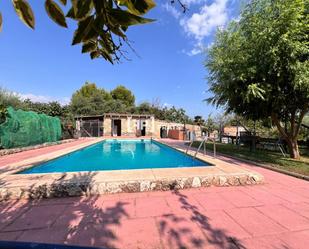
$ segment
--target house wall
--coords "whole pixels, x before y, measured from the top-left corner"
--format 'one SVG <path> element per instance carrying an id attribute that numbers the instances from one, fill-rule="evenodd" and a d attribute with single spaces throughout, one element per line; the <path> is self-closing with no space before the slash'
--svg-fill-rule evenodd
<path id="1" fill-rule="evenodd" d="M 227 135 L 233 136 L 237 136 L 237 126 L 227 126 L 223 128 L 223 133 Z M 238 132 L 241 132 L 246 130 L 243 127 L 239 126 L 238 127 Z"/>
<path id="2" fill-rule="evenodd" d="M 180 140 L 185 140 L 185 132 L 183 130 L 179 130 L 173 129 L 175 130 L 169 130 L 168 133 L 168 137 L 173 139 Z"/>
<path id="3" fill-rule="evenodd" d="M 105 118 L 103 122 L 103 132 L 104 136 L 111 136 L 111 119 L 109 118 Z"/>
<path id="4" fill-rule="evenodd" d="M 141 120 L 141 122 L 146 122 L 146 136 L 153 136 L 155 124 L 154 123 L 154 119 L 153 117 L 145 119 L 141 119 L 133 117 L 129 116 L 128 117 L 124 117 L 116 118 L 121 120 L 121 135 L 124 136 L 135 136 L 137 132 L 138 124 Z M 105 117 L 104 120 L 103 124 L 104 134 L 106 136 L 111 136 L 112 132 L 112 119 L 109 117 Z"/>
<path id="5" fill-rule="evenodd" d="M 199 126 L 195 125 L 177 123 L 160 120 L 155 119 L 154 117 L 149 117 L 151 118 L 140 119 L 146 122 L 146 136 L 151 136 L 156 138 L 160 138 L 160 131 L 161 127 L 167 127 L 167 133 L 169 137 L 174 139 L 183 140 L 184 138 L 184 126 L 186 130 L 195 134 L 196 138 L 201 136 L 201 129 Z M 121 119 L 121 136 L 136 136 L 137 132 L 138 124 L 137 124 L 140 120 L 139 118 L 133 116 L 129 116 L 125 117 L 120 117 L 115 119 Z M 106 116 L 103 121 L 103 136 L 112 136 L 112 118 Z"/>
<path id="6" fill-rule="evenodd" d="M 196 125 L 186 124 L 186 125 L 179 123 L 170 122 L 161 120 L 155 120 L 155 124 L 154 135 L 155 137 L 160 138 L 160 131 L 161 127 L 166 127 L 167 129 L 168 137 L 173 139 L 182 140 L 184 139 L 184 135 L 180 135 L 185 133 L 177 132 L 178 131 L 183 131 L 185 126 L 185 128 L 186 130 L 191 132 L 195 134 L 196 137 L 200 137 L 202 135 L 201 132 L 201 127 L 200 127 Z M 176 131 L 171 131 L 174 130 Z"/>

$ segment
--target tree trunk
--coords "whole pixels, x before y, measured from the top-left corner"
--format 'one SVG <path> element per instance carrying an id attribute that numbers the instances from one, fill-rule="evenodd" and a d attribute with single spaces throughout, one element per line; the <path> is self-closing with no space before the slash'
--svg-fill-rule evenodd
<path id="1" fill-rule="evenodd" d="M 278 118 L 276 114 L 272 113 L 272 115 L 271 116 L 273 121 L 276 125 L 280 134 L 281 134 L 282 138 L 286 140 L 288 146 L 290 157 L 294 159 L 300 159 L 300 155 L 298 147 L 297 139 L 298 129 L 298 127 L 296 131 L 295 132 L 295 128 L 294 123 L 296 122 L 292 120 L 291 124 L 291 128 L 290 132 L 286 132 L 284 128 L 282 127 Z"/>
<path id="2" fill-rule="evenodd" d="M 297 139 L 295 139 L 288 137 L 290 138 L 286 138 L 288 147 L 289 149 L 290 157 L 294 159 L 300 159 L 300 155 L 298 146 Z"/>

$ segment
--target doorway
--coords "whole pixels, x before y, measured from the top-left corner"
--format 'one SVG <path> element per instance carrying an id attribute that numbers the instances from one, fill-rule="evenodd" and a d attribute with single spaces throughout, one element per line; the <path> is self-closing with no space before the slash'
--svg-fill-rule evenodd
<path id="1" fill-rule="evenodd" d="M 164 126 L 160 128 L 160 138 L 167 138 L 168 137 L 167 134 L 167 128 Z"/>
<path id="2" fill-rule="evenodd" d="M 146 136 L 146 122 L 144 121 L 142 121 L 141 132 L 141 136 Z"/>
<path id="3" fill-rule="evenodd" d="M 115 136 L 121 136 L 121 120 L 119 119 L 115 119 L 114 121 L 113 119 L 112 126 L 112 135 Z"/>
<path id="4" fill-rule="evenodd" d="M 98 137 L 103 136 L 103 121 L 99 119 L 87 119 L 85 120 L 81 120 L 80 123 L 80 133 L 81 137 Z"/>

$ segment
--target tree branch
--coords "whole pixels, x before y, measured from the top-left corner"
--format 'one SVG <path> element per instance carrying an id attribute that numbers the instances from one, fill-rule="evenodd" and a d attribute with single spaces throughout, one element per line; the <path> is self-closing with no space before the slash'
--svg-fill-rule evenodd
<path id="1" fill-rule="evenodd" d="M 279 132 L 284 138 L 288 139 L 288 135 L 285 131 L 283 127 L 282 127 L 278 118 L 277 114 L 276 114 L 272 112 L 271 115 L 271 117 L 273 121 L 277 127 L 279 131 Z"/>
<path id="2" fill-rule="evenodd" d="M 302 121 L 305 115 L 308 111 L 308 107 L 305 107 L 301 112 L 298 119 L 297 124 L 295 131 L 295 132 L 293 135 L 294 140 L 298 135 L 300 128 L 302 124 Z"/>
<path id="3" fill-rule="evenodd" d="M 293 110 L 291 113 L 290 124 L 291 122 L 291 128 L 289 134 L 291 137 L 294 137 L 295 127 L 295 122 L 296 110 Z"/>
<path id="4" fill-rule="evenodd" d="M 183 11 L 184 14 L 188 9 L 187 5 L 184 4 L 184 2 L 183 4 L 181 0 L 176 0 L 177 2 L 181 7 Z M 175 2 L 175 0 L 171 0 L 171 4 L 174 4 Z"/>

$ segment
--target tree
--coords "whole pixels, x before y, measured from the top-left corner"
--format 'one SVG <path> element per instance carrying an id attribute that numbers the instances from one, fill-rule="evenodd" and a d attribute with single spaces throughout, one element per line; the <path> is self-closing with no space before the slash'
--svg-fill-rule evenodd
<path id="1" fill-rule="evenodd" d="M 86 115 L 92 115 L 103 114 L 105 111 L 107 105 L 106 104 L 112 100 L 110 94 L 103 89 L 97 87 L 96 84 L 87 82 L 80 88 L 82 89 L 77 90 L 72 96 L 70 104 L 72 112 L 75 114 Z"/>
<path id="2" fill-rule="evenodd" d="M 119 100 L 112 99 L 110 100 L 105 102 L 103 109 L 104 113 L 126 113 L 128 112 L 128 108 L 123 102 Z"/>
<path id="3" fill-rule="evenodd" d="M 165 113 L 165 119 L 171 121 L 171 122 L 182 123 L 186 124 L 187 123 L 192 123 L 192 120 L 186 115 L 186 111 L 182 108 L 177 109 L 175 106 L 170 107 L 172 108 L 165 108 L 163 109 Z"/>
<path id="4" fill-rule="evenodd" d="M 214 121 L 210 114 L 209 114 L 207 119 L 206 120 L 205 122 L 204 120 L 204 125 L 207 131 L 209 136 L 210 136 L 210 133 L 214 132 L 214 131 L 216 128 L 215 122 Z"/>
<path id="5" fill-rule="evenodd" d="M 198 115 L 194 117 L 194 121 L 193 122 L 199 126 L 201 126 L 205 124 L 205 120 L 202 118 L 203 117 Z"/>
<path id="6" fill-rule="evenodd" d="M 135 102 L 135 97 L 131 91 L 125 87 L 121 85 L 120 85 L 110 92 L 110 93 L 113 99 L 116 100 L 123 102 L 124 105 L 128 107 L 134 106 Z"/>
<path id="7" fill-rule="evenodd" d="M 153 111 L 153 109 L 150 103 L 148 102 L 143 102 L 139 104 L 136 108 L 136 112 L 139 114 L 154 114 Z"/>
<path id="8" fill-rule="evenodd" d="M 4 122 L 6 119 L 7 111 L 7 107 L 12 106 L 10 107 L 16 108 L 20 108 L 22 102 L 20 98 L 20 96 L 13 92 L 12 92 L 0 87 L 0 123 Z"/>
<path id="9" fill-rule="evenodd" d="M 309 46 L 308 41 L 309 31 L 308 20 L 309 6 L 307 0 L 252 0 L 245 8 L 238 22 L 232 22 L 227 29 L 218 31 L 215 41 L 207 56 L 206 65 L 209 71 L 209 79 L 210 89 L 214 95 L 209 101 L 214 104 L 226 107 L 228 112 L 232 112 L 250 119 L 255 120 L 271 118 L 283 139 L 287 142 L 291 158 L 300 158 L 297 140 L 301 122 L 309 107 Z M 286 131 L 283 125 L 284 121 L 288 123 Z"/>
<path id="10" fill-rule="evenodd" d="M 56 116 L 60 117 L 64 115 L 66 107 L 65 106 L 61 106 L 61 104 L 56 101 L 54 101 L 47 103 L 37 102 L 33 102 L 29 99 L 27 99 L 23 101 L 23 103 L 21 109 L 28 111 L 33 111 L 39 113 L 43 113 L 50 116 Z"/>
<path id="11" fill-rule="evenodd" d="M 6 107 L 10 106 L 16 109 L 16 108 L 20 108 L 22 104 L 22 101 L 19 95 L 13 92 L 0 87 L 0 106 L 3 106 L 3 108 L 8 108 Z"/>
<path id="12" fill-rule="evenodd" d="M 60 0 L 62 5 L 58 5 L 54 0 L 45 0 L 45 9 L 49 17 L 56 23 L 62 27 L 67 28 L 67 18 L 71 19 L 78 24 L 73 36 L 72 45 L 82 44 L 82 53 L 89 53 L 92 59 L 101 57 L 112 63 L 119 60 L 124 54 L 122 48 L 125 43 L 130 47 L 126 34 L 125 34 L 129 26 L 153 22 L 155 20 L 142 17 L 156 5 L 152 0 L 139 0 L 137 1 L 131 0 L 73 0 L 69 1 L 65 0 Z M 29 27 L 35 29 L 35 19 L 34 14 L 27 0 L 12 0 L 16 12 L 20 19 Z M 2 25 L 2 16 L 0 12 L 0 32 Z M 69 9 L 65 16 L 63 9 Z"/>

